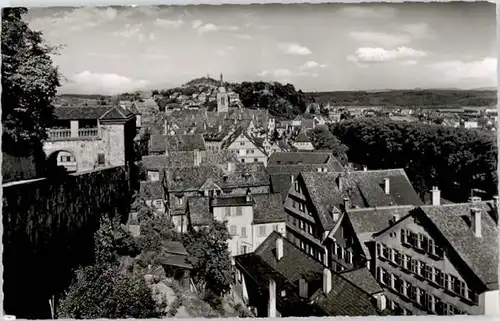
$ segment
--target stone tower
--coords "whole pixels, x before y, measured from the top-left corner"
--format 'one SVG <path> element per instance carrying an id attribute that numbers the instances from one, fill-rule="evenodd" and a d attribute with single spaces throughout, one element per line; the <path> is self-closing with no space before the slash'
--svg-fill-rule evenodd
<path id="1" fill-rule="evenodd" d="M 221 72 L 220 80 L 220 84 L 217 95 L 217 111 L 218 113 L 223 112 L 228 112 L 229 108 L 229 101 L 225 86 L 224 85 L 223 76 Z"/>

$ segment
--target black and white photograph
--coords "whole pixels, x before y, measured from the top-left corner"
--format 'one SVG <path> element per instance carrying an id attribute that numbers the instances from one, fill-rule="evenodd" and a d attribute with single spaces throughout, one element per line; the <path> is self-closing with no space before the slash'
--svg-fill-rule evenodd
<path id="1" fill-rule="evenodd" d="M 3 294 L 3 319 L 246 318 L 441 315 L 500 315 L 498 213 L 497 9 L 494 1 L 444 2 L 281 4 L 118 5 L 75 7 L 2 7 L 1 43 Z"/>

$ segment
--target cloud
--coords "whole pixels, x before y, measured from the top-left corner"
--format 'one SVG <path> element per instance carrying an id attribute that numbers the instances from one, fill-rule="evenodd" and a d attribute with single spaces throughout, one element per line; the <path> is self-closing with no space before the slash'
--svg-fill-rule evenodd
<path id="1" fill-rule="evenodd" d="M 361 42 L 370 44 L 373 43 L 391 47 L 409 43 L 411 41 L 411 37 L 406 34 L 391 34 L 379 32 L 373 32 L 369 31 L 361 32 L 356 31 L 354 32 L 350 32 L 349 35 L 356 40 Z"/>
<path id="2" fill-rule="evenodd" d="M 236 38 L 249 40 L 253 38 L 251 35 L 247 34 L 236 34 L 235 36 Z"/>
<path id="3" fill-rule="evenodd" d="M 368 18 L 388 18 L 392 17 L 396 14 L 397 10 L 393 8 L 377 5 L 377 7 L 361 6 L 357 6 L 347 5 L 338 11 L 341 15 L 350 18 L 355 18 L 359 19 Z"/>
<path id="4" fill-rule="evenodd" d="M 406 61 L 402 61 L 401 64 L 401 65 L 410 66 L 418 64 L 418 61 L 414 60 L 404 60 Z"/>
<path id="5" fill-rule="evenodd" d="M 488 81 L 488 85 L 496 85 L 497 81 L 497 59 L 493 57 L 488 57 L 484 59 L 466 62 L 459 60 L 437 62 L 429 65 L 428 67 L 434 70 L 439 71 L 442 75 L 450 80 L 469 80 L 471 79 Z"/>
<path id="6" fill-rule="evenodd" d="M 127 57 L 127 55 L 115 53 L 102 53 L 90 52 L 86 55 L 93 57 L 106 58 L 110 58 L 114 59 L 123 58 Z"/>
<path id="7" fill-rule="evenodd" d="M 29 23 L 32 28 L 36 30 L 40 30 L 52 36 L 57 36 L 64 33 L 73 32 L 95 27 L 113 21 L 117 18 L 118 14 L 117 10 L 113 8 L 84 7 L 70 10 L 59 11 L 49 16 L 45 15 L 32 19 Z"/>
<path id="8" fill-rule="evenodd" d="M 327 65 L 316 63 L 318 62 L 312 61 L 308 61 L 303 64 L 303 65 L 298 68 L 302 70 L 310 69 L 321 68 L 325 68 L 326 66 Z"/>
<path id="9" fill-rule="evenodd" d="M 307 48 L 307 47 L 299 45 L 300 44 L 294 43 L 283 43 L 278 46 L 280 50 L 286 54 L 293 55 L 309 55 L 313 53 Z"/>
<path id="10" fill-rule="evenodd" d="M 203 24 L 200 20 L 196 20 L 192 25 L 194 29 L 198 29 L 197 30 L 200 34 L 209 33 L 207 32 L 226 31 L 236 31 L 240 30 L 238 26 L 230 25 L 216 25 L 212 23 Z"/>
<path id="11" fill-rule="evenodd" d="M 72 79 L 73 83 L 81 88 L 81 91 L 106 93 L 113 94 L 130 91 L 143 89 L 150 83 L 145 80 L 134 80 L 130 78 L 116 74 L 94 73 L 87 71 L 82 72 L 74 75 Z"/>
<path id="12" fill-rule="evenodd" d="M 381 48 L 364 47 L 362 48 L 358 48 L 354 54 L 347 57 L 348 61 L 361 64 L 372 63 L 381 63 L 393 61 L 398 60 L 406 60 L 424 57 L 426 54 L 425 52 L 411 48 L 405 47 L 400 47 L 394 50 L 388 50 Z"/>
<path id="13" fill-rule="evenodd" d="M 198 29 L 203 23 L 203 21 L 201 20 L 196 20 L 192 21 L 192 28 L 194 29 Z"/>
<path id="14" fill-rule="evenodd" d="M 141 34 L 142 24 L 136 24 L 134 25 L 130 24 L 126 24 L 123 29 L 114 32 L 113 34 L 116 36 L 127 38 L 131 38 L 131 37 L 140 35 Z"/>
<path id="15" fill-rule="evenodd" d="M 152 31 L 149 35 L 149 39 L 154 41 L 155 39 L 156 41 L 156 37 L 154 33 Z"/>
<path id="16" fill-rule="evenodd" d="M 156 25 L 161 26 L 166 28 L 170 28 L 177 29 L 184 25 L 184 21 L 179 19 L 177 20 L 172 20 L 157 18 L 155 21 Z"/>

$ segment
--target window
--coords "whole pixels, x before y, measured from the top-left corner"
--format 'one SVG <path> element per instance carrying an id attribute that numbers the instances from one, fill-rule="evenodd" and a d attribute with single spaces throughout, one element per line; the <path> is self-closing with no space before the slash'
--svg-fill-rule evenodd
<path id="1" fill-rule="evenodd" d="M 423 305 L 425 301 L 425 296 L 428 294 L 425 291 L 419 288 L 417 288 L 417 292 L 415 300 L 418 304 Z"/>
<path id="2" fill-rule="evenodd" d="M 245 142 L 241 141 L 240 144 L 240 146 L 244 146 L 245 144 Z"/>
<path id="3" fill-rule="evenodd" d="M 274 225 L 273 226 L 273 230 L 278 232 L 279 230 L 279 226 L 280 225 L 276 224 Z"/>
<path id="4" fill-rule="evenodd" d="M 381 245 L 381 255 L 379 255 L 383 258 L 388 259 L 389 257 L 389 250 L 386 245 L 382 244 Z"/>
<path id="5" fill-rule="evenodd" d="M 420 261 L 416 261 L 415 264 L 415 269 L 414 273 L 418 275 L 419 276 L 424 276 L 424 271 L 425 265 L 424 263 Z"/>
<path id="6" fill-rule="evenodd" d="M 402 229 L 401 232 L 401 242 L 404 244 L 409 244 L 410 231 L 405 229 Z"/>
<path id="7" fill-rule="evenodd" d="M 241 227 L 241 237 L 245 238 L 247 237 L 246 228 L 247 227 Z"/>
<path id="8" fill-rule="evenodd" d="M 103 153 L 99 153 L 98 156 L 98 165 L 104 165 L 105 163 L 105 155 Z"/>
<path id="9" fill-rule="evenodd" d="M 157 170 L 148 170 L 148 180 L 151 181 L 158 181 L 159 179 L 159 171 Z"/>
<path id="10" fill-rule="evenodd" d="M 313 226 L 309 224 L 308 225 L 308 230 L 309 234 L 314 235 Z"/>
<path id="11" fill-rule="evenodd" d="M 296 208 L 296 206 L 297 202 L 294 200 L 292 200 L 292 207 L 295 208 Z"/>
<path id="12" fill-rule="evenodd" d="M 230 207 L 226 207 L 224 208 L 225 212 L 225 217 L 227 217 L 231 216 L 231 209 Z"/>
<path id="13" fill-rule="evenodd" d="M 232 235 L 237 235 L 237 226 L 235 225 L 231 225 L 229 231 L 231 236 Z"/>
<path id="14" fill-rule="evenodd" d="M 426 238 L 423 234 L 419 234 L 417 239 L 416 246 L 419 249 L 424 249 L 425 247 L 426 242 Z"/>
<path id="15" fill-rule="evenodd" d="M 242 207 L 236 207 L 236 216 L 242 216 Z"/>
<path id="16" fill-rule="evenodd" d="M 299 228 L 302 230 L 304 230 L 305 225 L 304 221 L 300 220 L 299 221 Z"/>
<path id="17" fill-rule="evenodd" d="M 249 149 L 248 152 L 248 154 L 253 154 L 254 152 L 254 150 L 253 149 Z"/>
<path id="18" fill-rule="evenodd" d="M 345 259 L 346 252 L 344 248 L 340 247 L 339 258 L 343 260 Z"/>
<path id="19" fill-rule="evenodd" d="M 304 211 L 304 204 L 303 203 L 299 203 L 299 209 L 300 211 Z"/>
<path id="20" fill-rule="evenodd" d="M 177 196 L 176 198 L 176 202 L 177 206 L 182 206 L 183 204 L 183 196 Z"/>
<path id="21" fill-rule="evenodd" d="M 436 305 L 437 299 L 433 295 L 427 294 L 427 302 L 426 307 L 429 311 L 436 312 Z"/>
<path id="22" fill-rule="evenodd" d="M 353 253 L 350 251 L 346 251 L 346 259 L 347 263 L 352 264 L 353 262 Z"/>
<path id="23" fill-rule="evenodd" d="M 300 188 L 298 182 L 299 181 L 295 181 L 295 190 L 296 192 L 300 192 Z"/>
<path id="24" fill-rule="evenodd" d="M 264 225 L 265 226 L 260 226 L 259 229 L 259 236 L 262 237 L 266 236 L 266 226 Z"/>
<path id="25" fill-rule="evenodd" d="M 338 244 L 336 244 L 336 254 L 339 258 L 342 254 L 341 255 L 342 250 L 342 247 Z"/>
<path id="26" fill-rule="evenodd" d="M 245 159 L 243 157 L 241 160 L 241 163 L 244 163 L 245 161 Z"/>
<path id="27" fill-rule="evenodd" d="M 334 256 L 335 255 L 336 257 L 337 253 L 337 246 L 336 241 L 333 241 L 333 245 L 331 246 L 331 250 Z"/>
<path id="28" fill-rule="evenodd" d="M 254 162 L 258 162 L 258 158 L 254 158 L 253 160 Z"/>

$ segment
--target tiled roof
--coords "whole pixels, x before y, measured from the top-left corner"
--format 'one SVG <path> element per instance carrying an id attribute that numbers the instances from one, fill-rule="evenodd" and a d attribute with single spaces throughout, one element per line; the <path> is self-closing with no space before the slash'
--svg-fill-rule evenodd
<path id="1" fill-rule="evenodd" d="M 192 265 L 189 262 L 187 257 L 183 255 L 170 254 L 166 253 L 163 253 L 159 256 L 158 261 L 161 265 L 174 266 L 183 268 L 188 269 L 192 269 Z"/>
<path id="2" fill-rule="evenodd" d="M 308 304 L 311 315 L 322 316 L 345 316 L 376 315 L 377 312 L 371 301 L 371 296 L 340 275 L 332 272 L 332 290 L 326 295 L 322 292 L 323 265 L 303 252 L 288 240 L 283 237 L 283 257 L 277 262 L 276 257 L 276 239 L 283 236 L 276 232 L 272 232 L 253 253 L 236 256 L 235 260 L 238 266 L 242 267 L 263 289 L 267 289 L 269 279 L 273 278 L 276 282 L 277 291 L 287 289 L 286 300 L 277 295 L 277 306 L 290 315 L 301 315 L 289 312 L 293 304 L 299 304 L 303 303 L 298 297 L 299 279 L 304 278 L 308 283 L 309 297 L 307 301 L 315 304 Z M 289 306 L 283 306 L 288 302 Z"/>
<path id="3" fill-rule="evenodd" d="M 187 209 L 189 216 L 190 224 L 194 226 L 204 225 L 208 225 L 212 223 L 213 219 L 212 215 L 210 211 L 210 202 L 208 197 L 189 197 L 187 203 Z"/>
<path id="4" fill-rule="evenodd" d="M 212 203 L 212 207 L 219 207 L 238 206 L 251 206 L 252 204 L 251 198 L 248 202 L 245 195 L 231 195 L 229 196 L 221 196 L 214 199 L 213 199 Z"/>
<path id="5" fill-rule="evenodd" d="M 186 151 L 201 150 L 199 151 L 205 150 L 205 143 L 202 135 L 198 134 L 191 135 L 178 135 L 172 136 L 170 135 L 166 137 L 166 145 L 168 151 Z"/>
<path id="6" fill-rule="evenodd" d="M 498 228 L 492 217 L 492 212 L 496 210 L 494 206 L 493 202 L 477 202 L 479 203 L 457 204 L 449 204 L 438 206 L 421 206 L 422 211 L 440 231 L 460 257 L 488 288 L 493 289 L 498 289 L 498 258 L 499 254 L 498 243 Z M 476 237 L 473 232 L 470 226 L 471 208 L 478 208 L 482 210 L 481 221 L 481 225 L 482 237 Z"/>
<path id="7" fill-rule="evenodd" d="M 304 172 L 299 176 L 304 182 L 306 188 L 306 192 L 309 196 L 319 216 L 322 225 L 325 230 L 330 230 L 333 226 L 332 216 L 327 212 L 331 206 L 342 206 L 344 198 L 349 198 L 352 205 L 363 208 L 370 207 L 396 205 L 421 205 L 422 203 L 407 177 L 403 169 L 392 169 L 388 170 L 339 172 Z M 384 178 L 389 178 L 390 182 L 390 194 L 385 194 L 384 189 Z M 339 190 L 338 179 L 342 175 L 342 190 Z"/>
<path id="8" fill-rule="evenodd" d="M 256 194 L 252 196 L 255 203 L 253 209 L 254 218 L 253 219 L 254 224 L 259 224 L 279 222 L 286 222 L 286 214 L 282 203 L 280 194 Z"/>
<path id="9" fill-rule="evenodd" d="M 300 131 L 300 133 L 295 137 L 294 141 L 297 142 L 311 142 L 311 141 L 307 135 L 306 135 L 305 131 Z"/>
<path id="10" fill-rule="evenodd" d="M 166 149 L 166 141 L 167 135 L 158 134 L 154 134 L 150 136 L 150 152 L 165 153 Z"/>
<path id="11" fill-rule="evenodd" d="M 166 170 L 168 191 L 175 192 L 198 190 L 208 178 L 212 178 L 213 182 L 222 188 L 250 187 L 253 186 L 268 186 L 269 182 L 266 170 L 262 163 L 246 163 L 248 164 L 235 163 L 234 169 L 230 172 L 227 169 L 227 164 L 218 166 L 214 165 L 207 165 L 202 162 L 201 166 L 169 168 Z"/>
<path id="12" fill-rule="evenodd" d="M 100 118 L 100 120 L 109 120 L 126 119 L 131 118 L 135 116 L 131 111 L 125 109 L 120 106 L 114 106 L 103 114 Z"/>
<path id="13" fill-rule="evenodd" d="M 164 252 L 172 254 L 183 255 L 187 256 L 189 255 L 184 246 L 182 242 L 166 240 L 162 242 L 163 250 Z"/>
<path id="14" fill-rule="evenodd" d="M 369 258 L 372 257 L 366 243 L 373 241 L 373 234 L 374 234 L 383 230 L 390 226 L 390 222 L 396 214 L 401 218 L 409 215 L 410 211 L 415 207 L 412 206 L 389 206 L 387 207 L 354 209 L 347 210 L 347 215 L 344 216 L 344 220 L 348 220 L 354 231 L 360 243 L 365 256 Z"/>
<path id="15" fill-rule="evenodd" d="M 330 157 L 332 153 L 322 152 L 275 152 L 270 156 L 268 161 L 268 165 L 293 165 L 322 164 L 326 164 Z"/>
<path id="16" fill-rule="evenodd" d="M 54 107 L 54 118 L 61 120 L 76 120 L 80 119 L 85 120 L 96 120 L 100 118 L 103 114 L 107 112 L 110 108 L 109 106 L 84 106 L 78 107 Z"/>
<path id="17" fill-rule="evenodd" d="M 366 267 L 361 267 L 352 270 L 346 271 L 341 272 L 340 275 L 369 294 L 372 295 L 383 292 L 384 291 L 378 283 L 370 272 Z"/>
<path id="18" fill-rule="evenodd" d="M 164 189 L 162 185 L 161 181 L 146 181 L 144 182 L 140 182 L 140 191 L 139 193 L 142 198 L 149 200 L 163 199 L 164 193 Z"/>
<path id="19" fill-rule="evenodd" d="M 158 155 L 142 156 L 142 165 L 147 169 L 163 169 L 176 167 L 190 167 L 194 166 L 195 155 L 194 151 L 174 151 L 169 153 L 169 155 Z M 225 150 L 219 150 L 215 151 L 201 151 L 201 164 L 205 166 L 220 165 L 226 166 L 229 161 L 237 162 L 232 152 Z"/>
<path id="20" fill-rule="evenodd" d="M 312 129 L 314 126 L 314 119 L 303 119 L 301 123 L 301 124 L 303 128 Z"/>

